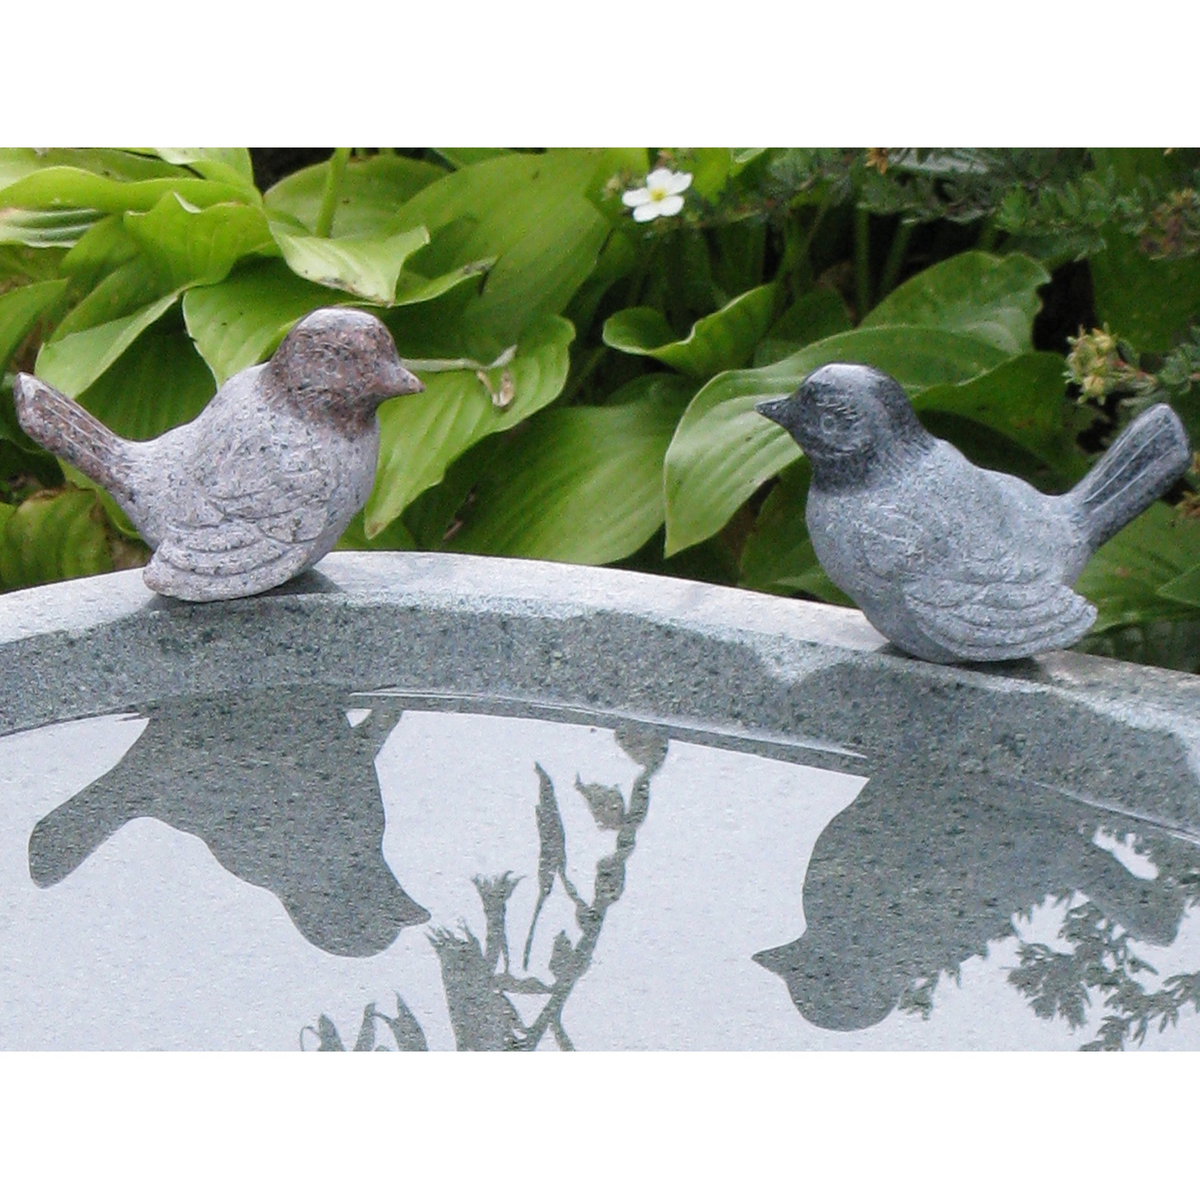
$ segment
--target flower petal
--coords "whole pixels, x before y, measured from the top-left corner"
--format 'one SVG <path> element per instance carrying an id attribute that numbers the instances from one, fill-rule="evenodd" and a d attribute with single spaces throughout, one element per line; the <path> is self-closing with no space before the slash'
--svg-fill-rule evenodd
<path id="1" fill-rule="evenodd" d="M 654 219 L 660 214 L 661 206 L 661 202 L 656 201 L 643 204 L 635 208 L 633 212 L 634 220 L 638 222 L 646 222 Z"/>
<path id="2" fill-rule="evenodd" d="M 683 208 L 684 201 L 681 195 L 676 194 L 667 196 L 657 203 L 658 214 L 666 216 L 672 216 L 678 213 Z"/>
<path id="3" fill-rule="evenodd" d="M 669 189 L 671 181 L 675 177 L 673 172 L 665 168 L 659 168 L 649 173 L 646 179 L 646 187 L 649 189 L 661 189 L 665 190 Z"/>
<path id="4" fill-rule="evenodd" d="M 692 173 L 674 173 L 670 180 L 665 186 L 665 190 L 672 195 L 684 192 L 691 185 L 693 178 Z"/>
<path id="5" fill-rule="evenodd" d="M 633 207 L 651 202 L 652 198 L 649 188 L 640 188 L 626 191 L 622 196 L 622 201 L 626 206 Z"/>

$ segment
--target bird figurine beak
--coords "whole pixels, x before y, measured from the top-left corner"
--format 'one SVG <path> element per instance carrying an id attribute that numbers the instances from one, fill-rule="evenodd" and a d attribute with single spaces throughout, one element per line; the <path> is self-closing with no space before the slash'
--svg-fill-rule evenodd
<path id="1" fill-rule="evenodd" d="M 781 425 L 785 424 L 785 416 L 788 406 L 789 396 L 785 396 L 774 399 L 763 401 L 755 405 L 755 410 L 761 415 Z"/>
<path id="2" fill-rule="evenodd" d="M 425 390 L 424 385 L 416 376 L 402 366 L 397 365 L 391 373 L 388 382 L 388 396 L 392 397 L 419 393 Z"/>

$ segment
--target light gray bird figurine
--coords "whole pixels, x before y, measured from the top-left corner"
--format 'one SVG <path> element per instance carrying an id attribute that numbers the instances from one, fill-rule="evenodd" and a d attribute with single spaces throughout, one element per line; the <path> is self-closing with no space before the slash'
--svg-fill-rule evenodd
<path id="1" fill-rule="evenodd" d="M 1070 588 L 1093 551 L 1164 493 L 1187 469 L 1192 453 L 1180 420 L 1165 403 L 1151 407 L 1132 422 L 1081 482 L 1063 496 L 1045 496 L 1018 478 L 974 466 L 953 447 L 922 428 L 902 387 L 888 375 L 864 365 L 829 364 L 811 373 L 791 397 L 757 404 L 757 412 L 781 425 L 798 442 L 813 466 L 805 516 L 815 554 L 832 581 L 854 600 L 877 629 L 907 653 L 934 662 L 1006 660 L 1071 645 L 1092 627 L 1097 610 Z"/>
<path id="2" fill-rule="evenodd" d="M 375 316 L 348 309 L 320 309 L 293 327 L 268 363 L 248 368 L 228 380 L 197 418 L 150 441 L 134 442 L 117 436 L 78 404 L 29 374 L 18 374 L 13 389 L 21 427 L 36 441 L 107 489 L 154 552 L 143 576 L 148 588 L 192 602 L 252 595 L 273 588 L 315 563 L 331 549 L 357 511 L 364 506 L 373 486 L 379 446 L 378 406 L 386 399 L 423 391 L 423 384 L 403 366 L 389 331 Z"/>

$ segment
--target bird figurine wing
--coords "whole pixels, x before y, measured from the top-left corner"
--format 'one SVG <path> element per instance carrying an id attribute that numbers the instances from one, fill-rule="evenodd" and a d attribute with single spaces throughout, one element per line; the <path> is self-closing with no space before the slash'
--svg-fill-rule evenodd
<path id="1" fill-rule="evenodd" d="M 947 573 L 926 574 L 909 577 L 902 586 L 903 602 L 924 634 L 956 657 L 978 660 L 1000 660 L 1026 656 L 1083 637 L 1096 618 L 1096 608 L 1057 578 L 1049 566 L 1023 564 L 998 556 L 976 558 Z"/>
<path id="2" fill-rule="evenodd" d="M 146 571 L 146 582 L 156 590 L 183 598 L 213 598 L 214 583 L 230 580 L 230 594 L 245 594 L 245 576 L 255 576 L 258 591 L 273 587 L 301 569 L 328 522 L 330 501 L 337 484 L 336 472 L 330 471 L 310 430 L 297 422 L 289 431 L 286 449 L 267 444 L 269 435 L 258 422 L 217 425 L 205 433 L 192 460 L 200 467 L 167 517 L 165 532 Z M 236 461 L 242 469 L 229 469 Z"/>

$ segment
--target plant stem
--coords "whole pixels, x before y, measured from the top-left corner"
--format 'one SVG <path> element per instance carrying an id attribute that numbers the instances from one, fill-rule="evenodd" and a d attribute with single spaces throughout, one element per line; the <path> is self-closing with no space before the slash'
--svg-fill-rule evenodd
<path id="1" fill-rule="evenodd" d="M 329 161 L 325 188 L 314 232 L 319 237 L 330 237 L 338 196 L 351 150 L 347 148 L 335 149 Z"/>
<path id="2" fill-rule="evenodd" d="M 977 245 L 978 249 L 982 251 L 992 251 L 998 239 L 1000 231 L 992 220 L 985 220 L 982 227 Z"/>
<path id="3" fill-rule="evenodd" d="M 870 214 L 865 207 L 857 207 L 855 214 L 854 252 L 855 256 L 855 287 L 859 321 L 863 318 L 871 307 L 869 226 Z"/>
<path id="4" fill-rule="evenodd" d="M 880 282 L 879 293 L 880 298 L 885 297 L 894 287 L 903 265 L 904 258 L 914 226 L 912 222 L 902 219 L 898 226 L 890 247 L 888 256 Z"/>

